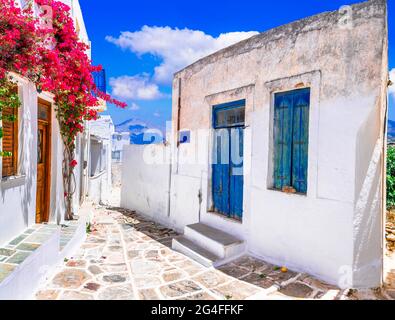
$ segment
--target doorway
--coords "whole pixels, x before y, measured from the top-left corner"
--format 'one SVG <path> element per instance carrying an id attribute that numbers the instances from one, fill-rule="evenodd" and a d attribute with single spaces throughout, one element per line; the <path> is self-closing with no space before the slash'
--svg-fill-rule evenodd
<path id="1" fill-rule="evenodd" d="M 38 116 L 37 139 L 37 181 L 36 204 L 36 223 L 48 222 L 49 217 L 50 197 L 50 178 L 51 158 L 50 160 L 51 150 L 51 103 L 41 99 L 38 99 Z"/>
<path id="2" fill-rule="evenodd" d="M 241 100 L 225 104 L 214 106 L 213 115 L 214 138 L 213 149 L 214 158 L 212 168 L 212 193 L 214 212 L 227 216 L 227 217 L 241 221 L 243 214 L 243 196 L 244 174 L 243 169 L 244 145 L 245 107 L 245 100 Z"/>

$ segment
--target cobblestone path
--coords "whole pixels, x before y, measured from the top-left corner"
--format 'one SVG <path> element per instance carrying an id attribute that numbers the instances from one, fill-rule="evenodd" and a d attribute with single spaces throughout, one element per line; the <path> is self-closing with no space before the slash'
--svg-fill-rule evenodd
<path id="1" fill-rule="evenodd" d="M 282 272 L 279 267 L 246 256 L 218 269 L 203 267 L 183 255 L 171 250 L 171 242 L 176 233 L 124 209 L 100 207 L 95 207 L 94 222 L 85 242 L 78 251 L 52 274 L 36 294 L 36 299 L 108 299 L 112 300 L 123 299 L 248 299 L 391 299 L 389 294 L 380 290 L 353 291 L 349 290 L 343 291 L 319 281 L 307 275 L 290 271 Z"/>

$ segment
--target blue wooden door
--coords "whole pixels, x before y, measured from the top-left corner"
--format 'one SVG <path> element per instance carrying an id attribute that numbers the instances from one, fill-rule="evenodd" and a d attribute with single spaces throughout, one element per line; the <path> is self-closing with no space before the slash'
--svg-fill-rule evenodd
<path id="1" fill-rule="evenodd" d="M 215 130 L 214 135 L 214 152 L 213 175 L 212 179 L 213 183 L 213 195 L 214 211 L 235 219 L 241 220 L 243 212 L 243 187 L 244 179 L 243 164 L 244 112 L 245 101 L 241 100 L 229 104 L 219 105 L 214 107 L 214 126 Z"/>
<path id="2" fill-rule="evenodd" d="M 215 210 L 220 213 L 229 214 L 229 173 L 230 169 L 229 156 L 229 146 L 228 129 L 216 129 L 214 135 L 214 147 L 215 157 L 213 167 L 213 199 Z"/>
<path id="3" fill-rule="evenodd" d="M 243 149 L 244 128 L 232 128 L 230 133 L 231 137 L 231 146 L 230 150 L 231 154 L 230 175 L 230 217 L 240 220 L 242 219 L 243 205 L 243 185 L 244 181 L 243 154 Z"/>

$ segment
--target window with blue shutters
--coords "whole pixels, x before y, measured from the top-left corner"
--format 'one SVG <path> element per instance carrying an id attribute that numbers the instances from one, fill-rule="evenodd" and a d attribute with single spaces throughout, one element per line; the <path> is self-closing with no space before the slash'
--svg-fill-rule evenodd
<path id="1" fill-rule="evenodd" d="M 273 121 L 274 133 L 274 188 L 282 191 L 289 190 L 293 190 L 299 193 L 307 193 L 308 150 L 309 113 L 310 97 L 310 88 L 302 89 L 279 93 L 275 94 L 274 111 L 274 123 Z"/>

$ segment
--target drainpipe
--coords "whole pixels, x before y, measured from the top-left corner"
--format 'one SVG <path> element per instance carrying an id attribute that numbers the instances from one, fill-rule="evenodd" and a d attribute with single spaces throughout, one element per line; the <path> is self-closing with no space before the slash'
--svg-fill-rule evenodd
<path id="1" fill-rule="evenodd" d="M 176 132 L 177 136 L 177 148 L 178 148 L 180 143 L 179 138 L 180 124 L 181 106 L 181 78 L 179 78 L 178 87 L 178 103 L 177 120 L 177 128 Z"/>
<path id="2" fill-rule="evenodd" d="M 179 139 L 180 124 L 181 104 L 181 78 L 179 78 L 178 81 L 178 92 L 177 113 L 177 122 L 176 133 L 177 145 L 176 143 L 177 149 L 177 157 L 176 161 L 178 161 L 178 155 Z M 173 159 L 172 154 L 173 156 L 172 148 L 172 144 L 170 144 L 170 155 L 169 176 L 169 187 L 168 202 L 168 209 L 167 216 L 170 217 L 171 209 L 171 196 L 172 176 Z M 178 162 L 177 163 L 177 174 L 178 172 Z"/>

